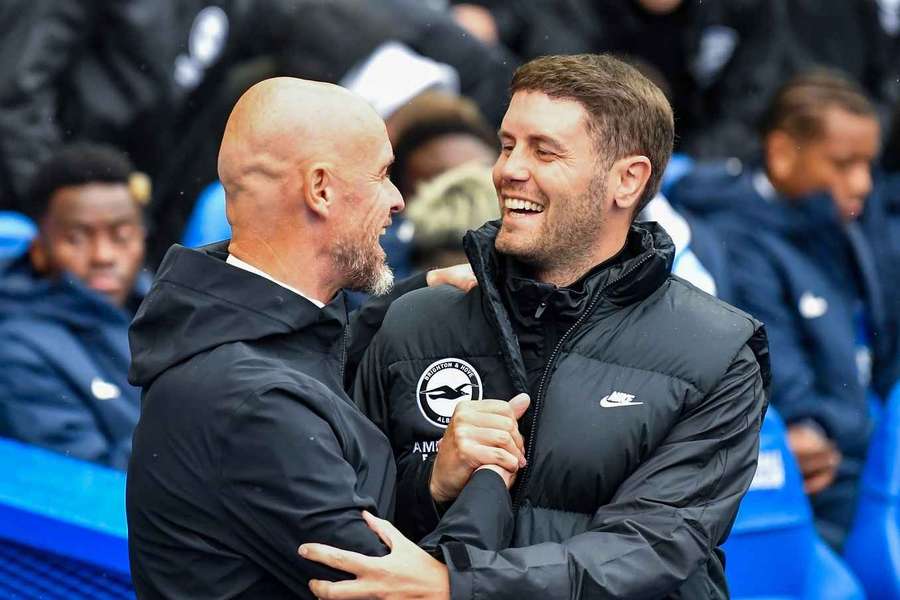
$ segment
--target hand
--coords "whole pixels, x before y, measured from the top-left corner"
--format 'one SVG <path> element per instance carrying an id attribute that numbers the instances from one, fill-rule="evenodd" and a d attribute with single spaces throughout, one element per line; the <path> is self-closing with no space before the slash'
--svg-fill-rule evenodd
<path id="1" fill-rule="evenodd" d="M 428 287 L 434 287 L 445 284 L 454 286 L 464 292 L 467 292 L 478 284 L 471 266 L 467 262 L 459 265 L 432 270 L 426 274 L 426 280 Z"/>
<path id="2" fill-rule="evenodd" d="M 512 474 L 525 465 L 525 452 L 524 441 L 518 429 L 517 421 L 527 410 L 530 400 L 527 394 L 519 394 L 508 402 L 500 400 L 462 401 L 457 404 L 453 415 L 439 446 L 430 481 L 430 490 L 433 499 L 438 502 L 446 502 L 456 498 L 475 470 L 484 465 L 495 465 Z"/>
<path id="3" fill-rule="evenodd" d="M 391 551 L 385 557 L 371 557 L 321 544 L 304 544 L 297 550 L 302 557 L 354 575 L 355 579 L 337 582 L 314 580 L 309 581 L 309 588 L 317 598 L 325 600 L 405 600 L 409 599 L 428 600 L 450 600 L 449 576 L 446 567 L 406 538 L 389 522 L 375 517 L 367 512 L 362 512 L 363 517 L 368 525 Z"/>
<path id="4" fill-rule="evenodd" d="M 804 489 L 807 494 L 815 494 L 827 488 L 833 481 L 836 475 L 837 469 L 841 461 L 841 455 L 832 442 L 817 429 L 806 425 L 799 424 L 788 427 L 787 442 L 797 461 L 804 480 Z"/>

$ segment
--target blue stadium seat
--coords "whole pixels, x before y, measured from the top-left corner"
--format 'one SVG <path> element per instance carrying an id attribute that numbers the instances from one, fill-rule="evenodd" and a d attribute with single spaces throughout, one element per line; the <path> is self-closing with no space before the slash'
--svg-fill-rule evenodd
<path id="1" fill-rule="evenodd" d="M 231 238 L 231 228 L 226 218 L 224 189 L 217 180 L 205 188 L 198 197 L 183 234 L 182 242 L 184 246 L 193 248 Z"/>
<path id="2" fill-rule="evenodd" d="M 44 449 L 0 438 L 0 522 L 0 599 L 5 589 L 15 591 L 14 598 L 132 598 L 129 572 L 125 507 L 125 473 L 67 457 Z"/>
<path id="3" fill-rule="evenodd" d="M 36 227 L 30 219 L 22 214 L 10 211 L 0 211 L 0 260 L 14 259 L 23 253 L 36 233 Z"/>
<path id="4" fill-rule="evenodd" d="M 833 553 L 818 536 L 814 527 L 811 510 L 803 491 L 802 480 L 794 459 L 787 446 L 784 425 L 774 409 L 770 407 L 762 427 L 758 470 L 750 489 L 742 503 L 731 534 L 724 546 L 726 554 L 726 574 L 734 600 L 788 600 L 854 600 L 866 598 L 860 585 L 838 556 Z"/>
<path id="5" fill-rule="evenodd" d="M 859 504 L 854 524 L 845 546 L 845 558 L 860 580 L 870 597 L 888 600 L 900 599 L 900 384 L 897 384 L 890 395 L 879 424 L 871 441 L 867 461 L 862 474 Z"/>
<path id="6" fill-rule="evenodd" d="M 692 170 L 694 166 L 694 159 L 686 154 L 680 153 L 674 153 L 671 157 L 663 174 L 660 186 L 660 190 L 665 196 L 678 181 Z"/>

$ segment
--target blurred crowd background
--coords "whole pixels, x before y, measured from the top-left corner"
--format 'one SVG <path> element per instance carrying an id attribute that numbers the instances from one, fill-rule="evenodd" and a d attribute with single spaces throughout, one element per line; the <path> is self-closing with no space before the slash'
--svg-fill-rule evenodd
<path id="1" fill-rule="evenodd" d="M 229 237 L 222 189 L 217 183 L 216 157 L 226 118 L 235 101 L 249 86 L 267 77 L 286 75 L 338 83 L 364 96 L 384 118 L 397 157 L 391 176 L 407 202 L 383 241 L 397 276 L 464 261 L 462 234 L 500 216 L 490 170 L 500 150 L 496 132 L 508 100 L 508 86 L 516 66 L 538 55 L 607 52 L 627 59 L 666 92 L 676 116 L 676 147 L 659 195 L 639 218 L 661 222 L 676 242 L 675 274 L 755 315 L 768 326 L 773 372 L 772 405 L 787 425 L 785 436 L 824 540 L 839 551 L 853 525 L 867 452 L 900 368 L 900 0 L 304 0 L 3 0 L 0 14 L 0 435 L 115 469 L 126 468 L 140 393 L 128 384 L 127 326 L 165 250 L 173 243 L 195 246 Z"/>

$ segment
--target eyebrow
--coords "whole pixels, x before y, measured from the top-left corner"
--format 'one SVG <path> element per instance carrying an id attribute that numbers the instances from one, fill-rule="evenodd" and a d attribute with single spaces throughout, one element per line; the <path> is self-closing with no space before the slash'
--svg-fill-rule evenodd
<path id="1" fill-rule="evenodd" d="M 532 143 L 539 143 L 547 145 L 558 151 L 564 151 L 565 147 L 559 142 L 550 136 L 539 134 L 531 134 L 527 139 Z M 506 132 L 501 129 L 497 133 L 500 138 L 506 137 L 509 138 L 515 138 L 510 133 Z"/>

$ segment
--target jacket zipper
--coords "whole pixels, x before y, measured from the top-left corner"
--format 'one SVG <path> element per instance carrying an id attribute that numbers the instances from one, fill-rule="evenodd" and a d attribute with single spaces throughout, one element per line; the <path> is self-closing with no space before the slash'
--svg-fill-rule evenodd
<path id="1" fill-rule="evenodd" d="M 587 308 L 571 327 L 563 334 L 551 354 L 540 380 L 534 407 L 531 430 L 526 448 L 526 460 L 529 464 L 525 469 L 524 477 L 518 482 L 513 504 L 513 511 L 518 512 L 522 499 L 531 471 L 530 464 L 535 453 L 534 448 L 535 444 L 540 412 L 543 403 L 545 386 L 548 377 L 564 344 L 570 336 L 592 313 L 596 306 L 610 287 L 625 278 L 651 258 L 652 254 L 648 253 L 620 276 L 609 282 L 598 292 Z"/>
<path id="2" fill-rule="evenodd" d="M 345 372 L 347 359 L 349 340 L 349 325 L 343 328 L 343 338 L 340 365 L 339 380 L 342 386 L 349 388 L 345 379 Z"/>

